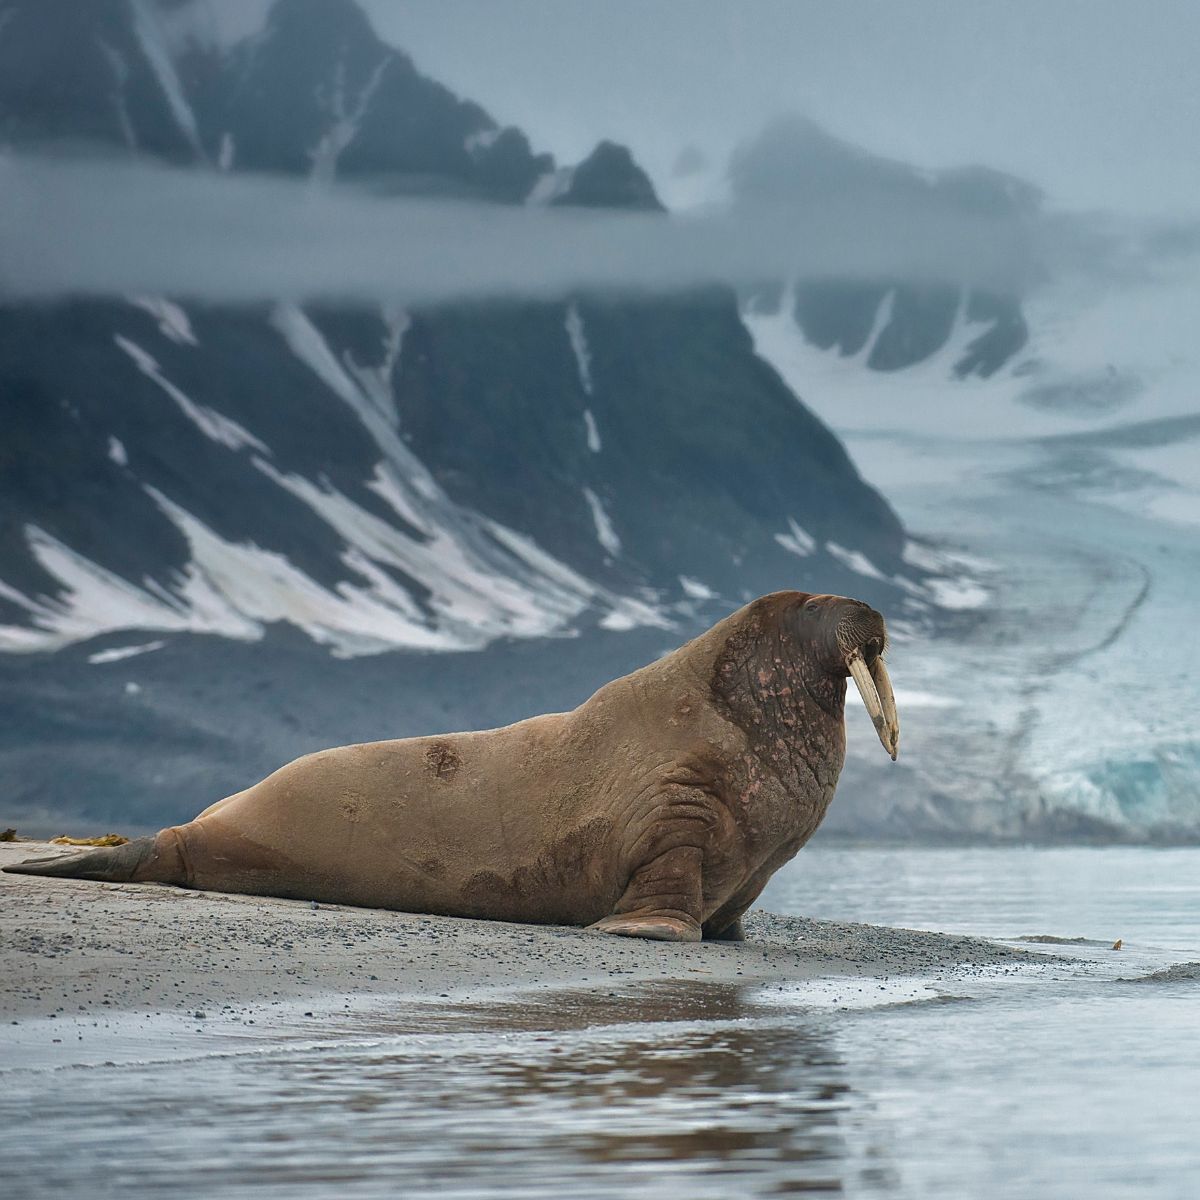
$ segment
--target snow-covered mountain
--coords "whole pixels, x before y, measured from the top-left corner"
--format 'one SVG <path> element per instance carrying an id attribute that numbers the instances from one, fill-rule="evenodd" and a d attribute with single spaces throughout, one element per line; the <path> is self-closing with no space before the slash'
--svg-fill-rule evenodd
<path id="1" fill-rule="evenodd" d="M 250 639 L 285 621 L 342 655 L 396 648 L 474 649 L 500 636 L 537 636 L 589 625 L 665 627 L 701 599 L 742 597 L 788 583 L 841 588 L 899 602 L 925 578 L 903 562 L 904 532 L 885 501 L 859 478 L 839 444 L 754 352 L 731 292 L 719 287 L 639 301 L 583 294 L 552 303 L 494 302 L 415 311 L 357 306 L 187 307 L 158 295 L 5 307 L 0 324 L 10 419 L 0 549 L 0 647 L 35 651 L 119 629 L 201 632 Z M 11 148 L 95 145 L 214 171 L 282 172 L 329 185 L 478 197 L 495 202 L 660 208 L 651 183 L 622 148 L 602 142 L 587 160 L 567 170 L 532 152 L 525 138 L 420 74 L 404 54 L 382 43 L 352 0 L 278 0 L 260 34 L 227 51 L 202 38 L 187 6 L 113 0 L 83 6 L 60 0 L 10 0 L 0 8 L 0 129 Z"/>
<path id="2" fill-rule="evenodd" d="M 8 763 L 15 811 L 77 809 L 162 820 L 308 746 L 412 731 L 435 719 L 465 725 L 506 720 L 579 698 L 618 666 L 630 668 L 751 595 L 786 586 L 857 593 L 894 611 L 935 601 L 939 572 L 906 558 L 907 535 L 889 505 L 856 471 L 841 444 L 755 351 L 732 290 L 718 286 L 638 299 L 582 292 L 552 301 L 487 301 L 416 309 L 358 304 L 202 305 L 153 294 L 0 303 L 0 366 L 6 423 L 0 450 L 0 652 Z M 481 199 L 490 203 L 662 209 L 649 180 L 624 148 L 603 141 L 584 162 L 565 168 L 419 72 L 406 55 L 380 41 L 353 0 L 277 0 L 260 33 L 229 49 L 206 35 L 203 5 L 136 0 L 0 0 L 0 136 L 9 154 L 129 156 L 203 173 L 274 173 L 312 186 Z M 589 637 L 547 651 L 549 661 L 579 658 L 570 690 L 509 695 L 480 658 L 478 693 L 499 689 L 478 711 L 450 688 L 430 716 L 403 696 L 366 700 L 380 727 L 335 728 L 317 701 L 271 733 L 271 717 L 242 714 L 218 765 L 199 731 L 237 707 L 212 677 L 230 646 L 266 680 L 298 668 L 311 681 L 331 660 L 390 652 L 460 651 L 583 632 Z M 161 695 L 149 706 L 131 667 L 176 656 L 180 674 L 207 693 L 167 719 Z M 164 800 L 153 770 L 130 770 L 125 759 L 171 742 L 187 748 L 186 797 Z M 87 794 L 69 800 L 60 785 L 70 760 Z M 646 631 L 597 657 L 596 638 Z M 115 705 L 123 732 L 108 731 L 97 705 Z M 101 786 L 97 755 L 113 763 L 113 788 Z M 426 665 L 423 691 L 439 693 L 439 668 Z M 61 751 L 30 766 L 29 748 L 41 744 Z"/>
<path id="3" fill-rule="evenodd" d="M 860 594 L 888 613 L 905 730 L 901 764 L 881 762 L 865 715 L 828 828 L 856 835 L 1195 837 L 1200 829 L 1200 749 L 1185 717 L 1198 698 L 1185 656 L 1162 654 L 1162 629 L 1185 629 L 1199 551 L 1193 527 L 1196 362 L 1189 349 L 1194 278 L 1153 275 L 1119 287 L 934 285 L 915 278 L 773 280 L 737 295 L 721 285 L 639 298 L 594 293 L 418 307 L 350 303 L 233 305 L 141 294 L 0 303 L 0 767 L 7 823 L 46 825 L 68 818 L 158 827 L 307 750 L 349 741 L 493 724 L 576 703 L 600 682 L 662 653 L 749 595 L 786 586 Z M 203 0 L 0 0 L 0 144 L 13 155 L 124 156 L 192 173 L 279 176 L 315 189 L 664 213 L 653 185 L 625 148 L 604 141 L 581 164 L 560 165 L 380 41 L 353 0 L 277 0 L 260 32 L 230 48 L 212 38 Z M 737 199 L 917 212 L 928 225 L 997 216 L 1018 232 L 1038 217 L 1040 198 L 1029 185 L 983 168 L 930 174 L 866 154 L 794 120 L 739 154 L 727 184 Z"/>

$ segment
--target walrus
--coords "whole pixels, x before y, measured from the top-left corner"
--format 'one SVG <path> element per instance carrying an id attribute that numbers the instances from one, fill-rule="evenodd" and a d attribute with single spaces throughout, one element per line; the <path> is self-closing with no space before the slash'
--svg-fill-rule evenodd
<path id="1" fill-rule="evenodd" d="M 784 591 L 758 598 L 671 654 L 601 688 L 572 712 L 537 716 L 500 729 L 374 742 L 330 749 L 298 758 L 253 786 L 215 803 L 190 822 L 116 847 L 32 860 L 5 869 L 17 873 L 109 881 L 158 882 L 194 888 L 465 917 L 582 926 L 604 933 L 682 942 L 741 938 L 741 918 L 773 873 L 808 841 L 830 805 L 844 759 L 846 678 L 854 678 L 885 749 L 895 761 L 900 733 L 894 696 L 883 658 L 888 638 L 883 617 L 865 603 L 843 597 Z"/>

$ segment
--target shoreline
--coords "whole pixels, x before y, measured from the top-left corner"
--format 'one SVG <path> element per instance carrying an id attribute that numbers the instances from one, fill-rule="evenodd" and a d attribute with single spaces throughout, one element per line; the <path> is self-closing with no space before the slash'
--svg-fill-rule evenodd
<path id="1" fill-rule="evenodd" d="M 0 1025 L 5 1031 L 7 1065 L 48 1066 L 179 1052 L 178 1034 L 212 1036 L 329 1035 L 331 1019 L 376 1010 L 407 1011 L 415 1029 L 432 1017 L 523 997 L 536 1006 L 538 993 L 572 992 L 606 999 L 645 985 L 808 985 L 838 999 L 940 978 L 1046 960 L 1046 954 L 1022 951 L 976 938 L 783 916 L 756 910 L 747 916 L 747 941 L 676 944 L 592 934 L 580 929 L 441 917 L 272 898 L 194 891 L 157 884 L 117 884 L 0 874 Z M 67 848 L 36 842 L 0 843 L 0 866 Z"/>

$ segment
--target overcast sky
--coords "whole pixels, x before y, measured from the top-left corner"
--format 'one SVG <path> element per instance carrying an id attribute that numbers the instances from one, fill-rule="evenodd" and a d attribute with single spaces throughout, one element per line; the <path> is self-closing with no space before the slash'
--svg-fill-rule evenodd
<path id="1" fill-rule="evenodd" d="M 731 147 L 781 111 L 802 112 L 873 151 L 934 168 L 977 161 L 1016 172 L 1043 186 L 1057 205 L 1143 212 L 1194 211 L 1200 191 L 1200 71 L 1200 4 L 1189 0 L 906 0 L 396 0 L 362 0 L 382 37 L 410 51 L 421 69 L 483 104 L 502 122 L 519 124 L 538 147 L 574 162 L 604 135 L 628 143 L 658 179 L 669 173 L 682 147 L 695 145 L 721 166 Z"/>

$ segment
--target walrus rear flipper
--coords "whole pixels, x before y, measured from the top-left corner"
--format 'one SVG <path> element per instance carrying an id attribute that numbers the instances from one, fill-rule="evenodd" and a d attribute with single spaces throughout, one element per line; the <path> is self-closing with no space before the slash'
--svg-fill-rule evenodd
<path id="1" fill-rule="evenodd" d="M 89 849 L 76 853 L 32 859 L 2 868 L 8 873 L 111 882 L 143 882 L 156 881 L 172 883 L 185 882 L 173 831 L 165 830 L 155 837 L 141 837 L 120 846 Z M 164 845 L 165 835 L 169 835 L 170 845 Z"/>

